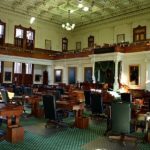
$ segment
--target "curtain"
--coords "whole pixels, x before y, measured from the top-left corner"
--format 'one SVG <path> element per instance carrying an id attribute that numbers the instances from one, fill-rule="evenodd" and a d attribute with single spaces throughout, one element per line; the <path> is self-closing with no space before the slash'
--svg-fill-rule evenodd
<path id="1" fill-rule="evenodd" d="M 95 76 L 96 82 L 105 83 L 114 83 L 115 66 L 115 63 L 112 61 L 98 61 L 100 62 L 95 62 Z"/>

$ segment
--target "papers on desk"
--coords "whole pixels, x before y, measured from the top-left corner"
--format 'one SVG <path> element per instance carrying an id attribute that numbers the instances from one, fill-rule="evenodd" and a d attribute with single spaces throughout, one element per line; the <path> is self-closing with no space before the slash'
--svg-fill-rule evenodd
<path id="1" fill-rule="evenodd" d="M 12 92 L 8 92 L 8 96 L 10 100 L 11 99 L 14 97 L 14 93 Z"/>
<path id="2" fill-rule="evenodd" d="M 120 94 L 116 93 L 118 92 L 112 91 L 108 91 L 108 93 L 110 93 L 113 97 L 114 95 L 115 99 L 120 99 Z"/>

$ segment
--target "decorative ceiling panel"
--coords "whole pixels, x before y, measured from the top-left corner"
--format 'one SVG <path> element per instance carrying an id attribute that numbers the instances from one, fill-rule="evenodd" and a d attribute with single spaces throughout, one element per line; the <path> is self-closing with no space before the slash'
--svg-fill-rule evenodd
<path id="1" fill-rule="evenodd" d="M 145 10 L 150 10 L 150 0 L 0 0 L 0 9 L 3 10 L 3 9 L 14 12 L 23 14 L 29 16 L 33 16 L 37 18 L 46 20 L 47 21 L 59 24 L 62 24 L 63 22 L 68 20 L 68 11 L 71 11 L 70 15 L 70 19 L 77 25 L 75 26 L 80 26 L 91 23 L 104 20 L 104 19 L 113 18 L 119 16 L 124 16 L 130 14 L 140 13 Z M 89 11 L 86 12 L 82 10 L 84 9 L 78 7 L 78 4 L 82 4 L 85 7 L 89 7 Z"/>

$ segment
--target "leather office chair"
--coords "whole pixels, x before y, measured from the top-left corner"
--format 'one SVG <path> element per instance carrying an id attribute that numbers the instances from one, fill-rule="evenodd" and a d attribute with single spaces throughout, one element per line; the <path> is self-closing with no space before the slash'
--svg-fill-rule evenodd
<path id="1" fill-rule="evenodd" d="M 24 87 L 24 95 L 27 96 L 32 96 L 33 95 L 33 91 L 31 87 Z"/>
<path id="2" fill-rule="evenodd" d="M 64 126 L 62 122 L 61 123 L 63 116 L 63 110 L 58 108 L 56 108 L 56 99 L 54 95 L 44 95 L 42 96 L 44 109 L 45 118 L 49 120 L 47 122 L 45 126 L 46 127 L 48 127 L 49 124 L 54 123 L 56 125 L 60 126 Z"/>
<path id="3" fill-rule="evenodd" d="M 91 117 L 106 118 L 107 118 L 107 114 L 105 114 L 104 110 L 102 97 L 101 93 L 95 92 L 91 92 L 91 106 L 92 116 Z"/>
<path id="4" fill-rule="evenodd" d="M 91 103 L 91 91 L 90 90 L 86 90 L 84 91 L 85 101 L 85 105 L 88 107 L 90 107 Z"/>

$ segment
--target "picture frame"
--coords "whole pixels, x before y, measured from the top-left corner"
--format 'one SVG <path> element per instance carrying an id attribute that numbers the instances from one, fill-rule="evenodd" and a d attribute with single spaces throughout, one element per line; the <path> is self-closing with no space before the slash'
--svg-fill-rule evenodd
<path id="1" fill-rule="evenodd" d="M 6 71 L 4 74 L 4 80 L 8 82 L 11 81 L 11 80 L 12 76 L 11 78 L 12 74 L 13 73 Z"/>
<path id="2" fill-rule="evenodd" d="M 139 65 L 130 65 L 129 68 L 129 79 L 130 85 L 139 85 Z"/>
<path id="3" fill-rule="evenodd" d="M 54 80 L 57 84 L 58 83 L 62 82 L 62 69 L 54 69 Z"/>
<path id="4" fill-rule="evenodd" d="M 75 84 L 76 82 L 76 67 L 68 67 L 68 83 L 71 84 Z"/>
<path id="5" fill-rule="evenodd" d="M 35 74 L 35 80 L 36 82 L 40 82 L 41 79 L 41 75 L 39 74 Z"/>
<path id="6" fill-rule="evenodd" d="M 76 50 L 81 50 L 81 42 L 76 42 Z"/>
<path id="7" fill-rule="evenodd" d="M 125 34 L 118 34 L 117 37 L 117 43 L 121 43 L 125 42 Z"/>
<path id="8" fill-rule="evenodd" d="M 45 43 L 45 49 L 50 50 L 51 50 L 51 40 L 47 40 L 46 38 Z"/>
<path id="9" fill-rule="evenodd" d="M 84 80 L 85 82 L 89 82 L 92 83 L 92 67 L 85 67 L 84 70 Z"/>

